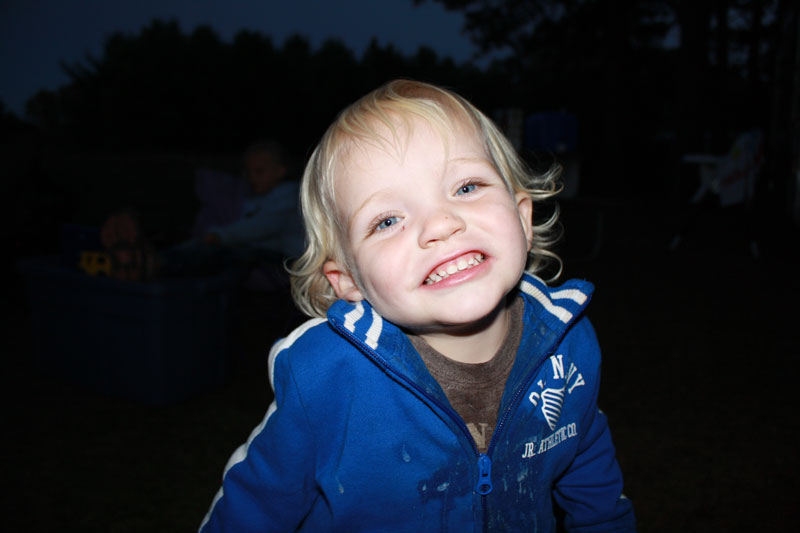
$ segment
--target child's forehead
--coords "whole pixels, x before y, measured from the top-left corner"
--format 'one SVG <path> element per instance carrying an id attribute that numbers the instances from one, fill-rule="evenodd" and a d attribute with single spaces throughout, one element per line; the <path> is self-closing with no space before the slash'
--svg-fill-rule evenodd
<path id="1" fill-rule="evenodd" d="M 423 137 L 428 143 L 423 148 L 441 149 L 446 155 L 455 144 L 475 146 L 482 156 L 486 156 L 483 139 L 477 128 L 463 119 L 448 117 L 446 121 L 429 120 L 423 117 L 413 116 L 394 116 L 389 123 L 376 119 L 372 120 L 369 129 L 357 135 L 349 134 L 343 138 L 337 160 L 338 174 L 345 173 L 355 167 L 369 166 L 371 160 L 376 157 L 380 158 L 388 156 L 399 161 L 419 154 L 409 152 L 412 139 Z"/>

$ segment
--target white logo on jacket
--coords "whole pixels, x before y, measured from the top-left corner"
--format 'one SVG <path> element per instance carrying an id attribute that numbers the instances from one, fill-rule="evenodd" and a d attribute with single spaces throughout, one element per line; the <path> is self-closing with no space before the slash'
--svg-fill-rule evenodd
<path id="1" fill-rule="evenodd" d="M 556 429 L 566 397 L 578 387 L 584 386 L 586 382 L 574 363 L 571 362 L 566 374 L 564 370 L 563 353 L 549 357 L 553 373 L 552 378 L 557 386 L 544 387 L 546 378 L 538 380 L 539 391 L 532 391 L 527 398 L 535 408 L 541 405 L 542 414 L 548 426 L 553 433 L 540 441 L 537 450 L 536 441 L 526 443 L 522 458 L 527 458 L 546 451 L 563 441 L 576 435 L 577 431 L 574 423 L 562 428 Z"/>

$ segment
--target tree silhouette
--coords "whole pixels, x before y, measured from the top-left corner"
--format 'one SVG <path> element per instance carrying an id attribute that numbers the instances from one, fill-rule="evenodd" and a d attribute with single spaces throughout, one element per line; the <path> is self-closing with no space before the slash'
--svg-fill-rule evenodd
<path id="1" fill-rule="evenodd" d="M 41 91 L 27 103 L 26 112 L 44 130 L 69 142 L 106 149 L 180 150 L 229 153 L 238 151 L 255 138 L 270 137 L 280 139 L 302 156 L 313 145 L 336 114 L 345 105 L 381 83 L 395 77 L 413 77 L 457 87 L 492 85 L 478 81 L 484 74 L 473 68 L 456 65 L 451 59 L 439 58 L 433 50 L 424 48 L 408 58 L 391 45 L 381 46 L 374 38 L 360 60 L 339 40 L 327 40 L 315 51 L 303 35 L 292 35 L 280 46 L 275 46 L 269 36 L 246 30 L 238 32 L 230 43 L 223 42 L 211 28 L 203 25 L 186 35 L 175 21 L 154 20 L 134 36 L 117 32 L 107 37 L 100 57 L 87 56 L 81 61 L 62 63 L 71 82 L 55 91 Z"/>
<path id="2" fill-rule="evenodd" d="M 527 87 L 529 101 L 538 100 L 541 109 L 564 107 L 579 114 L 584 154 L 600 168 L 612 168 L 629 176 L 633 183 L 641 183 L 640 172 L 651 155 L 667 149 L 674 155 L 690 151 L 725 152 L 738 131 L 755 127 L 765 128 L 769 121 L 770 83 L 774 76 L 775 30 L 779 0 L 717 0 L 713 3 L 690 0 L 627 0 L 611 3 L 592 0 L 433 0 L 452 10 L 464 12 L 465 31 L 484 53 L 499 50 L 514 52 L 499 66 L 510 86 Z M 665 147 L 663 139 L 674 139 Z M 426 0 L 412 0 L 417 5 Z"/>

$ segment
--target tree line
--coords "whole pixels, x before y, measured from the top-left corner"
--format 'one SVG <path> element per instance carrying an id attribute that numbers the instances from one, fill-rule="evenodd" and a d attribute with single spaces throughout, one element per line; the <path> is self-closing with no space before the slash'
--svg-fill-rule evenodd
<path id="1" fill-rule="evenodd" d="M 306 37 L 296 35 L 279 44 L 259 32 L 242 30 L 226 43 L 210 27 L 202 26 L 186 34 L 175 21 L 155 20 L 135 35 L 110 34 L 100 56 L 62 64 L 71 81 L 56 91 L 41 91 L 26 104 L 27 115 L 44 131 L 72 142 L 109 149 L 142 149 L 234 152 L 256 137 L 275 137 L 295 149 L 299 156 L 305 156 L 339 109 L 369 90 L 393 77 L 408 77 L 451 86 L 490 114 L 499 108 L 518 107 L 526 113 L 566 109 L 578 117 L 581 151 L 587 173 L 620 175 L 642 187 L 641 169 L 669 176 L 680 153 L 704 151 L 723 154 L 738 132 L 758 127 L 768 133 L 781 160 L 788 161 L 792 146 L 778 141 L 792 124 L 786 110 L 797 91 L 784 72 L 792 67 L 791 30 L 796 31 L 797 5 L 787 0 L 716 0 L 708 3 L 689 0 L 625 0 L 611 4 L 597 0 L 532 0 L 528 1 L 434 0 L 465 13 L 465 30 L 482 51 L 505 50 L 510 53 L 482 69 L 469 62 L 460 65 L 424 46 L 413 54 L 403 54 L 390 44 L 382 46 L 374 39 L 360 58 L 340 40 L 328 40 L 314 50 Z"/>
<path id="2" fill-rule="evenodd" d="M 239 31 L 231 42 L 223 42 L 211 28 L 203 25 L 185 34 L 176 21 L 154 20 L 134 36 L 115 32 L 106 39 L 101 56 L 62 64 L 71 81 L 56 91 L 40 91 L 26 104 L 27 115 L 47 131 L 63 133 L 75 142 L 107 148 L 138 148 L 168 150 L 226 151 L 239 149 L 256 137 L 271 137 L 293 146 L 309 147 L 342 107 L 389 78 L 402 75 L 465 88 L 480 99 L 490 91 L 484 72 L 439 56 L 430 48 L 420 48 L 415 55 L 404 55 L 391 44 L 381 46 L 374 38 L 360 59 L 342 42 L 331 38 L 314 51 L 307 38 L 296 34 L 277 46 L 270 37 L 253 31 Z"/>

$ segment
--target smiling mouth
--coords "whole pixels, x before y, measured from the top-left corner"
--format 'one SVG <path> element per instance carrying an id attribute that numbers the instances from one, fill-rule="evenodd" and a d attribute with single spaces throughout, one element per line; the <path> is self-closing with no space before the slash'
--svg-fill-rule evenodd
<path id="1" fill-rule="evenodd" d="M 470 269 L 478 265 L 484 261 L 484 256 L 480 253 L 467 254 L 447 263 L 437 266 L 427 277 L 424 282 L 425 285 L 431 285 L 441 281 L 456 273 Z"/>

